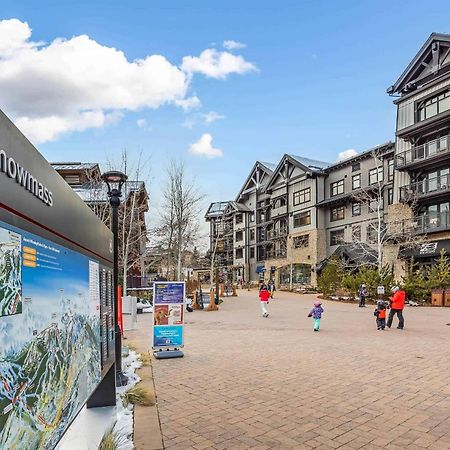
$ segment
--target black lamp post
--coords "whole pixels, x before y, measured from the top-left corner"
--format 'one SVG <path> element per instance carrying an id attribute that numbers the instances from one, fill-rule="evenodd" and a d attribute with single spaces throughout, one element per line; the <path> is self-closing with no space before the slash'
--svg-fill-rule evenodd
<path id="1" fill-rule="evenodd" d="M 101 176 L 102 180 L 107 184 L 109 201 L 112 208 L 112 229 L 114 240 L 114 251 L 113 255 L 114 267 L 114 306 L 115 328 L 115 359 L 116 381 L 116 385 L 123 386 L 127 383 L 128 379 L 122 372 L 122 340 L 121 331 L 119 325 L 118 296 L 118 213 L 118 209 L 120 205 L 120 199 L 122 195 L 121 189 L 128 177 L 120 171 L 110 171 L 105 173 Z"/>

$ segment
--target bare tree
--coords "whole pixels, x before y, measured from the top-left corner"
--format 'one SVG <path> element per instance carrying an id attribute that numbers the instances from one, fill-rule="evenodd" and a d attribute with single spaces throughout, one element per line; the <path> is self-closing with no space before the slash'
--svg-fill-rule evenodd
<path id="1" fill-rule="evenodd" d="M 359 203 L 360 208 L 367 208 L 369 213 L 375 213 L 374 219 L 367 223 L 367 243 L 361 239 L 361 231 L 359 227 L 358 232 L 352 231 L 352 241 L 358 248 L 361 259 L 371 259 L 375 256 L 377 270 L 381 274 L 383 270 L 384 258 L 384 251 L 387 244 L 394 242 L 401 242 L 403 247 L 414 247 L 424 240 L 415 233 L 405 229 L 405 220 L 385 221 L 384 204 L 384 193 L 387 184 L 383 175 L 383 157 L 382 153 L 378 148 L 372 151 L 372 156 L 376 171 L 376 181 L 372 180 L 369 186 L 361 188 L 356 191 L 351 195 L 354 202 Z M 409 198 L 410 203 L 414 203 L 414 198 Z"/>
<path id="2" fill-rule="evenodd" d="M 183 259 L 186 250 L 194 248 L 199 236 L 199 223 L 198 219 L 200 212 L 203 195 L 200 194 L 197 186 L 194 180 L 188 179 L 184 162 L 172 160 L 166 171 L 166 181 L 163 193 L 163 202 L 160 214 L 160 222 L 155 232 L 159 239 L 167 254 L 167 272 L 173 267 L 174 277 L 177 281 L 182 278 Z"/>

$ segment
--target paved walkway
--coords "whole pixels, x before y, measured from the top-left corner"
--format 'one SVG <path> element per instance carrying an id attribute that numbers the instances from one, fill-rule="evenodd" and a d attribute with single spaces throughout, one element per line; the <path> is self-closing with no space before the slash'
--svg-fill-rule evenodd
<path id="1" fill-rule="evenodd" d="M 187 315 L 185 358 L 154 361 L 153 366 L 165 449 L 330 449 L 336 448 L 349 449 L 450 449 L 450 308 L 409 308 L 405 311 L 406 329 L 377 331 L 372 306 L 362 309 L 352 304 L 324 302 L 325 312 L 320 333 L 312 332 L 312 320 L 306 317 L 315 297 L 310 295 L 299 295 L 277 292 L 276 298 L 270 304 L 270 319 L 261 318 L 256 292 L 239 291 L 240 297 L 226 299 L 219 312 L 197 311 Z"/>

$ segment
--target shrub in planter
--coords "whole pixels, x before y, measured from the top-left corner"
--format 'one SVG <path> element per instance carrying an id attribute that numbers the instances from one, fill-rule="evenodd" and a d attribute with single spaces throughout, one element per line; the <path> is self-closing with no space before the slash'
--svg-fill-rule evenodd
<path id="1" fill-rule="evenodd" d="M 338 258 L 332 257 L 327 264 L 323 270 L 318 278 L 318 290 L 325 295 L 329 295 L 336 292 L 336 290 L 340 288 L 342 283 L 343 272 L 342 265 Z"/>

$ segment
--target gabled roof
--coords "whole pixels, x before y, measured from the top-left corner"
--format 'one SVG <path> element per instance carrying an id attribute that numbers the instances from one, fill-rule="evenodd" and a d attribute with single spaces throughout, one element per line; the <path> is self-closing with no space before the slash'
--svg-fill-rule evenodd
<path id="1" fill-rule="evenodd" d="M 226 202 L 215 202 L 211 203 L 205 215 L 205 218 L 211 218 L 218 217 L 222 216 L 227 206 L 230 202 L 228 201 L 224 201 Z"/>
<path id="2" fill-rule="evenodd" d="M 290 154 L 285 154 L 281 159 L 276 168 L 273 172 L 269 181 L 266 188 L 270 188 L 275 180 L 277 176 L 283 168 L 286 160 L 290 161 L 291 163 L 300 168 L 309 174 L 318 173 L 322 173 L 324 169 L 330 165 L 330 163 L 325 162 L 311 159 Z"/>
<path id="3" fill-rule="evenodd" d="M 450 34 L 432 33 L 395 83 L 387 89 L 388 94 L 396 93 L 406 93 L 417 88 L 417 82 L 431 75 L 435 74 L 444 66 L 450 65 Z"/>
<path id="4" fill-rule="evenodd" d="M 274 164 L 260 161 L 256 161 L 245 182 L 241 188 L 237 196 L 236 197 L 236 201 L 239 202 L 244 191 L 251 188 L 250 184 L 256 184 L 252 181 L 257 169 L 262 169 L 268 177 L 268 181 L 271 175 L 272 175 Z"/>

